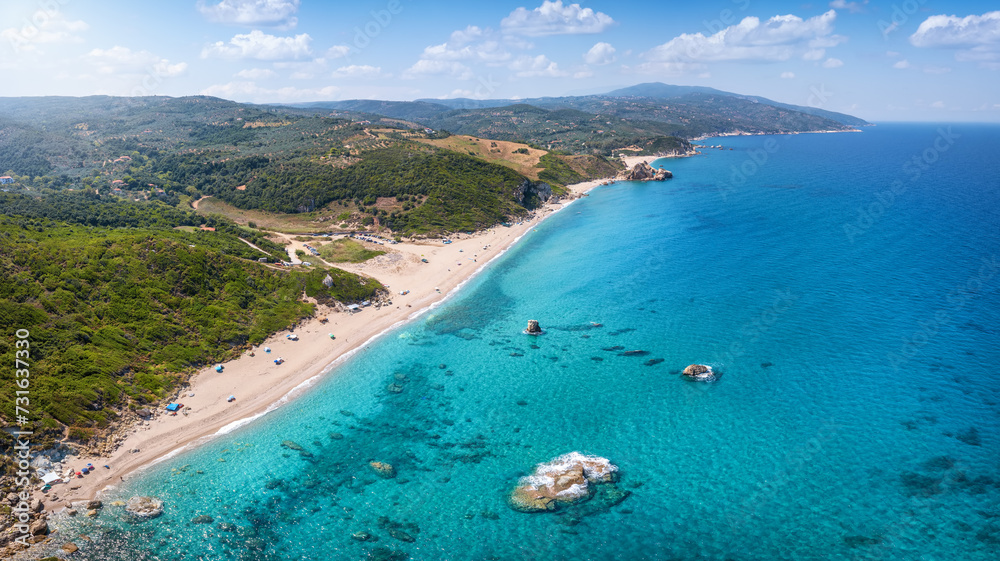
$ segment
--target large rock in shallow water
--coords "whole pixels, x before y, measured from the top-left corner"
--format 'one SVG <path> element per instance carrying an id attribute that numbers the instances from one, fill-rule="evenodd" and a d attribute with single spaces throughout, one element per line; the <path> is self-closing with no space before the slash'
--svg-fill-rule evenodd
<path id="1" fill-rule="evenodd" d="M 524 512 L 533 512 L 554 511 L 562 506 L 572 504 L 590 498 L 594 491 L 594 485 L 615 481 L 618 468 L 607 459 L 595 456 L 586 456 L 577 452 L 573 452 L 558 457 L 547 463 L 539 464 L 531 475 L 521 478 L 509 497 L 509 505 L 516 510 Z"/>
<path id="2" fill-rule="evenodd" d="M 663 169 L 655 170 L 646 162 L 640 162 L 634 166 L 631 170 L 622 170 L 616 177 L 617 180 L 635 181 L 662 181 L 673 177 L 670 171 Z"/>
<path id="3" fill-rule="evenodd" d="M 134 516 L 141 518 L 154 518 L 163 513 L 163 501 L 153 497 L 143 496 L 132 496 L 126 504 L 125 510 Z"/>
<path id="4" fill-rule="evenodd" d="M 682 374 L 690 379 L 702 381 L 711 381 L 717 377 L 710 366 L 699 364 L 693 364 L 686 367 L 682 373 Z"/>

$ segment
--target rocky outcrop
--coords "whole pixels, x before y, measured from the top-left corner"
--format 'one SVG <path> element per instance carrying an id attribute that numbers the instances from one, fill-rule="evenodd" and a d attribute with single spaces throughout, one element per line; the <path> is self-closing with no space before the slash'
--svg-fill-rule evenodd
<path id="1" fill-rule="evenodd" d="M 661 181 L 674 177 L 670 171 L 663 169 L 655 170 L 646 162 L 637 163 L 631 170 L 625 170 L 621 172 L 616 176 L 616 180 L 637 181 Z"/>
<path id="2" fill-rule="evenodd" d="M 150 496 L 133 496 L 127 502 L 125 508 L 126 512 L 139 518 L 147 519 L 154 518 L 162 514 L 163 510 L 163 501 Z"/>
<path id="3" fill-rule="evenodd" d="M 541 329 L 537 320 L 529 320 L 527 327 L 524 331 L 525 334 L 534 335 L 538 335 L 543 333 L 543 330 Z"/>
<path id="4" fill-rule="evenodd" d="M 374 461 L 369 463 L 369 465 L 379 476 L 386 479 L 390 479 L 396 477 L 396 470 L 392 465 L 384 462 Z"/>
<path id="5" fill-rule="evenodd" d="M 715 379 L 716 375 L 710 366 L 699 364 L 691 364 L 684 369 L 682 373 L 687 378 L 700 381 L 711 381 Z"/>
<path id="6" fill-rule="evenodd" d="M 614 482 L 618 468 L 607 459 L 596 456 L 587 456 L 574 451 L 537 466 L 532 474 L 520 479 L 508 498 L 508 503 L 513 509 L 523 512 L 538 512 L 553 511 L 565 506 L 589 499 L 595 491 L 595 485 Z"/>
<path id="7" fill-rule="evenodd" d="M 553 196 L 551 186 L 546 183 L 535 183 L 525 179 L 514 192 L 514 199 L 522 206 L 530 210 L 537 208 L 550 200 Z"/>

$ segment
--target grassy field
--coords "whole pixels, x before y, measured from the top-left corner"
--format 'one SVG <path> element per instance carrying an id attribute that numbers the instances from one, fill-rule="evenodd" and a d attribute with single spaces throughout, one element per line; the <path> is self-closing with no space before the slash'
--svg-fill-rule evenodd
<path id="1" fill-rule="evenodd" d="M 377 250 L 370 250 L 364 247 L 361 243 L 349 238 L 341 238 L 318 247 L 321 257 L 329 263 L 360 263 L 386 253 L 385 251 Z"/>
<path id="2" fill-rule="evenodd" d="M 196 211 L 202 215 L 218 214 L 226 217 L 242 225 L 246 225 L 252 222 L 260 229 L 292 234 L 339 231 L 338 225 L 341 223 L 335 219 L 330 219 L 331 211 L 319 211 L 308 213 L 290 214 L 276 213 L 254 210 L 243 210 L 213 197 L 207 197 L 199 201 Z M 342 213 L 340 211 L 332 211 L 332 217 Z"/>
<path id="3" fill-rule="evenodd" d="M 413 138 L 418 141 L 464 154 L 472 155 L 509 168 L 533 180 L 538 180 L 538 174 L 540 170 L 537 166 L 540 159 L 548 151 L 531 148 L 524 144 L 508 141 L 492 140 L 460 135 L 456 135 L 443 139 Z M 518 149 L 527 153 L 518 153 Z"/>

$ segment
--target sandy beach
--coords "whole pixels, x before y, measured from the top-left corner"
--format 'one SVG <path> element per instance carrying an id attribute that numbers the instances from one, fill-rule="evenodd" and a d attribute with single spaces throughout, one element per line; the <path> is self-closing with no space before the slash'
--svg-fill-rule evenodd
<path id="1" fill-rule="evenodd" d="M 391 328 L 409 320 L 444 298 L 543 220 L 604 181 L 596 180 L 569 186 L 570 195 L 558 203 L 548 203 L 518 225 L 498 226 L 470 235 L 463 234 L 448 238 L 454 242 L 446 245 L 438 239 L 373 247 L 390 252 L 361 264 L 339 264 L 340 268 L 376 278 L 390 289 L 392 304 L 377 308 L 372 306 L 352 314 L 318 306 L 316 315 L 293 329 L 275 334 L 262 345 L 223 365 L 221 374 L 211 366 L 197 373 L 176 397 L 184 407 L 181 413 L 171 415 L 161 406 L 149 420 L 139 422 L 120 435 L 115 451 L 105 456 L 72 456 L 62 463 L 79 471 L 90 462 L 97 468 L 89 474 L 54 486 L 45 494 L 37 493 L 48 512 L 55 512 L 75 501 L 94 499 L 102 490 L 121 482 L 141 468 L 267 412 L 311 385 L 310 381 L 329 372 L 334 364 Z M 280 356 L 285 361 L 279 365 L 273 361 Z M 298 340 L 287 338 L 293 332 Z"/>

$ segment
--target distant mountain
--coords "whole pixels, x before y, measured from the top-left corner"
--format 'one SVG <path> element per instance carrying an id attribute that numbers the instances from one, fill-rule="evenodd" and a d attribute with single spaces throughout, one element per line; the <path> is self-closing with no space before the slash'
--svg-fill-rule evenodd
<path id="1" fill-rule="evenodd" d="M 411 102 L 407 101 L 348 100 L 343 101 L 301 103 L 290 105 L 294 107 L 308 109 L 329 109 L 386 116 L 400 119 L 417 120 L 431 118 L 441 113 L 453 109 L 449 105 L 420 100 Z"/>
<path id="2" fill-rule="evenodd" d="M 685 86 L 671 85 L 657 82 L 655 83 L 645 83 L 618 89 L 600 95 L 606 97 L 638 97 L 661 98 L 675 98 L 694 93 L 704 93 L 713 94 L 736 95 L 713 88 L 701 86 Z"/>
<path id="3" fill-rule="evenodd" d="M 609 136 L 633 140 L 637 129 L 642 131 L 639 135 L 648 140 L 649 135 L 672 135 L 687 139 L 732 133 L 769 134 L 850 129 L 869 124 L 861 118 L 826 110 L 778 102 L 758 96 L 743 95 L 701 86 L 681 86 L 658 83 L 644 83 L 596 95 L 510 99 L 477 100 L 465 98 L 449 99 L 424 99 L 408 102 L 358 100 L 301 104 L 296 106 L 361 112 L 416 122 L 432 128 L 463 134 L 510 139 L 519 139 L 544 145 L 553 144 L 579 151 L 600 147 L 606 155 L 630 143 L 607 142 Z M 592 131 L 599 136 L 588 140 L 579 137 L 587 131 L 577 131 L 572 139 L 550 136 L 556 127 L 547 127 L 542 124 L 556 122 L 560 125 L 582 122 L 605 123 Z M 555 113 L 542 118 L 522 119 L 530 113 L 527 106 Z M 559 112 L 567 110 L 582 112 L 565 121 Z M 507 112 L 496 112 L 501 108 L 509 108 Z"/>
<path id="4" fill-rule="evenodd" d="M 683 98 L 692 94 L 704 94 L 735 97 L 736 98 L 753 100 L 760 103 L 822 117 L 850 126 L 865 126 L 871 124 L 864 120 L 850 115 L 807 106 L 801 106 L 777 102 L 763 97 L 743 95 L 701 86 L 681 86 L 658 83 L 646 83 L 615 90 L 602 95 L 602 97 L 631 97 L 665 99 L 672 99 Z"/>

